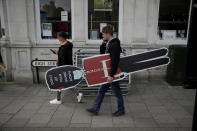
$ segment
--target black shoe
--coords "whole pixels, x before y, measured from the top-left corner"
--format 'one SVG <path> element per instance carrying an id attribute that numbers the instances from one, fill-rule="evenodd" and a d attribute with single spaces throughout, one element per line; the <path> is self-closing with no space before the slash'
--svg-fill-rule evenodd
<path id="1" fill-rule="evenodd" d="M 120 111 L 117 111 L 111 114 L 114 116 L 116 116 L 114 115 Z"/>
<path id="2" fill-rule="evenodd" d="M 92 108 L 88 109 L 85 109 L 90 113 L 91 113 L 95 115 L 98 115 L 98 112 Z"/>
<path id="3" fill-rule="evenodd" d="M 113 116 L 117 116 L 116 117 L 124 115 L 126 113 L 123 111 L 117 111 L 113 113 Z"/>

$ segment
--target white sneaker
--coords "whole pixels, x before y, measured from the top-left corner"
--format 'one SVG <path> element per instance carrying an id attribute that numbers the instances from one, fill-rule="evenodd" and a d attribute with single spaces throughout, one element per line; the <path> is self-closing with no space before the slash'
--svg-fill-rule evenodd
<path id="1" fill-rule="evenodd" d="M 78 103 L 80 103 L 83 95 L 83 93 L 79 93 L 77 97 Z"/>
<path id="2" fill-rule="evenodd" d="M 58 99 L 54 99 L 50 101 L 50 104 L 61 104 L 63 102 L 56 100 Z"/>

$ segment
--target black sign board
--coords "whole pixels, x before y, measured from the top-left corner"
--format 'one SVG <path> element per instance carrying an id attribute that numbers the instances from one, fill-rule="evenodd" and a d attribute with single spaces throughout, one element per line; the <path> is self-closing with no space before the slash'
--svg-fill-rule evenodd
<path id="1" fill-rule="evenodd" d="M 31 64 L 33 67 L 52 67 L 56 66 L 56 60 L 33 60 Z"/>
<path id="2" fill-rule="evenodd" d="M 60 66 L 52 68 L 51 69 L 47 71 L 45 75 L 46 83 L 50 90 L 54 91 L 65 90 L 71 88 L 76 87 L 77 83 L 78 85 L 84 77 L 84 72 L 81 68 L 69 65 L 64 65 L 66 66 Z"/>

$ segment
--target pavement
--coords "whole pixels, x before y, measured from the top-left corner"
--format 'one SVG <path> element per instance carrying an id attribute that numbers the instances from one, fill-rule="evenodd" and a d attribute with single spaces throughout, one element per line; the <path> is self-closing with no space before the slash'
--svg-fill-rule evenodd
<path id="1" fill-rule="evenodd" d="M 132 84 L 129 95 L 124 96 L 126 112 L 126 115 L 119 117 L 114 117 L 111 115 L 117 108 L 116 101 L 113 96 L 107 96 L 105 98 L 98 116 L 91 116 L 85 109 L 90 107 L 94 104 L 95 97 L 84 97 L 81 103 L 77 103 L 74 95 L 70 90 L 62 92 L 63 100 L 63 104 L 59 105 L 50 105 L 48 101 L 56 97 L 56 93 L 48 91 L 46 85 L 22 85 L 18 84 L 10 85 L 0 85 L 0 131 L 66 131 L 87 131 L 91 130 L 98 131 L 166 131 L 191 131 L 192 119 L 195 95 L 195 90 L 186 90 L 179 86 L 171 86 L 162 80 L 157 80 L 155 81 L 139 82 Z"/>

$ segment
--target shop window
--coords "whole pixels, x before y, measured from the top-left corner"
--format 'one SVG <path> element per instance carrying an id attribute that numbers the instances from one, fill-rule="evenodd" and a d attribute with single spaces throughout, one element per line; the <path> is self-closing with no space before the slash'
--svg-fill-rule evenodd
<path id="1" fill-rule="evenodd" d="M 190 5 L 190 0 L 160 0 L 159 15 L 158 28 L 158 32 L 157 34 L 159 39 L 162 40 L 186 40 L 187 34 L 188 24 Z"/>
<path id="2" fill-rule="evenodd" d="M 119 17 L 119 0 L 88 0 L 88 39 L 95 40 L 99 40 L 102 38 L 102 34 L 101 32 L 103 27 L 109 24 L 113 26 L 114 32 L 114 37 L 118 37 L 118 33 Z"/>
<path id="3" fill-rule="evenodd" d="M 41 38 L 44 39 L 56 39 L 57 37 L 57 33 L 61 31 L 63 31 L 67 33 L 68 34 L 68 38 L 71 39 L 72 30 L 71 25 L 72 27 L 71 16 L 71 0 L 40 0 L 40 12 L 41 30 Z"/>

